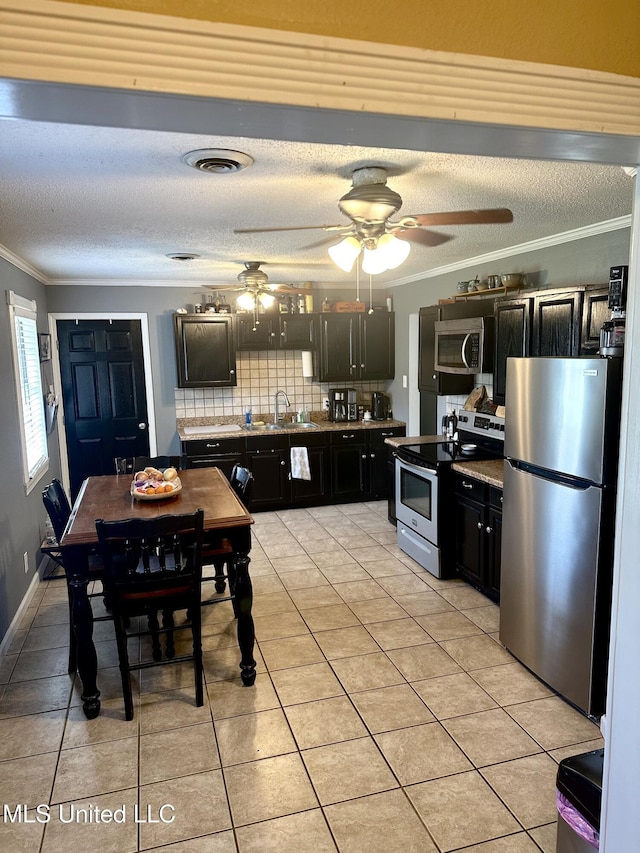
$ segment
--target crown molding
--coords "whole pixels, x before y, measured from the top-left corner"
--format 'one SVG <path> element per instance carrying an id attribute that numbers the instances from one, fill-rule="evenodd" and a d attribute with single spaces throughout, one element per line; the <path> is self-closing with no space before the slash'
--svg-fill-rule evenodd
<path id="1" fill-rule="evenodd" d="M 28 263 L 20 257 L 5 247 L 0 244 L 0 258 L 5 260 L 17 268 L 21 270 L 36 280 L 44 284 L 48 284 L 51 283 L 45 275 L 39 270 Z"/>
<path id="2" fill-rule="evenodd" d="M 593 133 L 640 136 L 640 79 L 591 70 L 374 43 L 66 3 L 49 0 L 0 0 L 0 76 L 10 81 L 34 81 L 108 88 L 133 92 L 166 93 L 259 103 L 333 109 L 370 113 Z M 6 98 L 0 97 L 9 114 L 16 105 L 9 92 Z"/>
<path id="3" fill-rule="evenodd" d="M 538 239 L 462 260 L 457 262 L 430 269 L 424 272 L 397 279 L 384 286 L 392 288 L 454 272 L 474 266 L 492 262 L 517 255 L 540 250 L 561 244 L 580 240 L 597 235 L 631 227 L 632 215 L 627 215 L 612 219 Z"/>

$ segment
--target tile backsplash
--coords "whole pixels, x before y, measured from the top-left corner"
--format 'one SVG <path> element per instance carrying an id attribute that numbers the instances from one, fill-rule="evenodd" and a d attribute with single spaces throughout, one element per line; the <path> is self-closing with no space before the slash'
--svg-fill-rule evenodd
<path id="1" fill-rule="evenodd" d="M 267 415 L 273 412 L 275 392 L 283 389 L 287 394 L 291 404 L 287 412 L 293 413 L 299 409 L 322 410 L 324 399 L 328 397 L 329 388 L 355 387 L 358 392 L 358 402 L 369 408 L 372 391 L 385 391 L 385 382 L 346 382 L 324 383 L 303 376 L 301 351 L 279 351 L 237 352 L 237 386 L 220 388 L 175 389 L 176 418 L 243 416 L 247 405 L 252 407 L 254 419 L 259 415 Z"/>
<path id="2" fill-rule="evenodd" d="M 437 408 L 437 423 L 440 424 L 443 416 L 454 411 L 457 413 L 462 410 L 469 395 L 465 393 L 457 395 L 447 395 L 438 397 Z M 493 393 L 493 374 L 489 373 L 487 374 L 476 374 L 474 378 L 474 389 L 484 385 L 489 399 L 492 399 Z"/>

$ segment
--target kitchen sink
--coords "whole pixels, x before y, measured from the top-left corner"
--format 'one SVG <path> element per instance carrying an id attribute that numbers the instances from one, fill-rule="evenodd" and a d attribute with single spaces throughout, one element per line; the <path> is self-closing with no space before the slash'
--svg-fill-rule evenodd
<path id="1" fill-rule="evenodd" d="M 277 424 L 273 423 L 256 425 L 257 424 L 248 425 L 244 426 L 244 429 L 251 432 L 272 431 L 282 431 L 296 429 L 318 429 L 319 425 L 313 422 L 285 422 L 287 423 Z"/>

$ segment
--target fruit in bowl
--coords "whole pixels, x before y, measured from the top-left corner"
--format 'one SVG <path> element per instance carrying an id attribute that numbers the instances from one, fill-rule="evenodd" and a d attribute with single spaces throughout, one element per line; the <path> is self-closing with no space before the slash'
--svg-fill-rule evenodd
<path id="1" fill-rule="evenodd" d="M 170 466 L 164 472 L 154 468 L 148 468 L 143 471 L 136 472 L 131 487 L 131 493 L 133 497 L 143 500 L 151 500 L 169 496 L 180 491 L 182 487 L 177 470 Z"/>

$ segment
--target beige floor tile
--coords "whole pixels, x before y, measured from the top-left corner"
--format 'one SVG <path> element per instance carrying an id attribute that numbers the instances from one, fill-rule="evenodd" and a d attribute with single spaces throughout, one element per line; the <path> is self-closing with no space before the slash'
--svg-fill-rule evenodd
<path id="1" fill-rule="evenodd" d="M 268 558 L 275 564 L 287 558 L 296 558 L 301 561 L 306 557 L 304 550 L 293 536 L 285 537 L 280 536 L 276 542 L 263 542 L 264 551 Z M 296 561 L 292 559 L 292 564 Z"/>
<path id="2" fill-rule="evenodd" d="M 357 563 L 354 561 L 346 564 L 322 566 L 321 570 L 326 579 L 333 584 L 339 584 L 358 581 L 365 581 L 370 579 L 369 573 Z M 314 560 L 321 555 L 313 554 Z"/>
<path id="3" fill-rule="evenodd" d="M 553 759 L 557 763 L 568 757 L 604 748 L 604 739 L 600 737 L 593 740 L 583 742 L 569 746 L 552 750 L 548 753 Z"/>
<path id="4" fill-rule="evenodd" d="M 289 549 L 290 553 L 273 553 L 274 551 L 285 550 L 278 547 L 280 546 L 271 546 L 270 552 L 265 549 L 269 558 L 277 573 L 281 574 L 314 568 L 315 563 L 304 550 L 300 543 L 291 536 L 293 544 Z"/>
<path id="5" fill-rule="evenodd" d="M 442 587 L 438 589 L 439 594 L 459 610 L 463 610 L 478 606 L 486 605 L 487 599 L 483 594 L 466 584 L 461 584 Z"/>
<path id="6" fill-rule="evenodd" d="M 12 673 L 18 658 L 18 654 L 13 654 L 11 655 L 5 655 L 0 662 L 0 685 L 3 685 L 9 682 Z"/>
<path id="7" fill-rule="evenodd" d="M 42 649 L 38 651 L 21 651 L 9 681 L 13 683 L 56 676 L 63 676 L 67 674 L 68 662 L 68 648 L 63 648 Z"/>
<path id="8" fill-rule="evenodd" d="M 347 692 L 352 693 L 363 690 L 369 690 L 396 684 L 405 683 L 402 675 L 383 652 L 371 654 L 351 657 L 332 661 L 332 667 Z"/>
<path id="9" fill-rule="evenodd" d="M 368 623 L 365 627 L 383 650 L 408 647 L 432 642 L 432 639 L 416 621 L 409 617 L 381 622 Z"/>
<path id="10" fill-rule="evenodd" d="M 372 578 L 379 580 L 395 577 L 413 576 L 410 569 L 407 566 L 387 552 L 385 556 L 375 561 L 363 562 L 362 564 Z"/>
<path id="11" fill-rule="evenodd" d="M 461 613 L 473 622 L 484 631 L 488 633 L 494 633 L 499 631 L 499 617 L 500 615 L 499 606 L 495 604 L 490 604 L 487 606 L 483 606 L 462 610 Z"/>
<path id="12" fill-rule="evenodd" d="M 410 616 L 416 617 L 432 613 L 449 611 L 454 613 L 455 607 L 447 601 L 435 591 L 426 591 L 424 592 L 415 592 L 407 594 L 394 595 L 395 599 Z"/>
<path id="13" fill-rule="evenodd" d="M 167 846 L 148 848 L 147 853 L 237 853 L 237 849 L 233 831 L 229 830 L 197 838 L 194 838 Z"/>
<path id="14" fill-rule="evenodd" d="M 454 674 L 412 682 L 413 689 L 420 695 L 437 719 L 441 720 L 485 710 L 496 707 L 495 701 L 467 674 L 462 672 Z"/>
<path id="15" fill-rule="evenodd" d="M 347 532 L 343 533 L 334 533 L 334 538 L 344 547 L 351 552 L 360 549 L 372 547 L 379 547 L 373 538 L 363 530 L 358 533 Z"/>
<path id="16" fill-rule="evenodd" d="M 34 807 L 41 803 L 48 803 L 51 794 L 58 757 L 58 752 L 48 752 L 4 761 L 0 766 L 0 802 L 12 806 L 25 803 Z"/>
<path id="17" fill-rule="evenodd" d="M 349 698 L 344 695 L 318 701 L 289 706 L 284 710 L 300 750 L 367 736 L 367 731 Z"/>
<path id="18" fill-rule="evenodd" d="M 211 721 L 211 711 L 206 702 L 200 707 L 196 706 L 193 691 L 188 692 L 179 690 L 144 694 L 140 699 L 140 704 L 137 710 L 140 732 L 144 734 L 156 731 L 161 731 Z"/>
<path id="19" fill-rule="evenodd" d="M 45 824 L 36 822 L 28 824 L 22 823 L 12 823 L 6 821 L 0 823 L 0 849 L 4 851 L 11 851 L 11 853 L 40 853 L 42 840 L 45 828 Z"/>
<path id="20" fill-rule="evenodd" d="M 336 853 L 336 848 L 321 810 L 314 809 L 309 811 L 301 812 L 252 825 L 241 827 L 236 830 L 239 853 Z"/>
<path id="21" fill-rule="evenodd" d="M 516 832 L 520 829 L 517 822 L 483 779 L 478 772 L 474 771 L 425 782 L 409 787 L 407 793 L 440 849 L 444 853 Z"/>
<path id="22" fill-rule="evenodd" d="M 367 547 L 358 548 L 347 545 L 347 550 L 354 558 L 358 562 L 362 564 L 370 563 L 374 563 L 389 556 L 385 549 L 377 543 L 374 543 Z"/>
<path id="23" fill-rule="evenodd" d="M 313 608 L 305 610 L 304 615 L 304 619 L 309 629 L 313 632 L 317 632 L 360 625 L 359 621 L 351 609 L 344 602 L 340 604 L 326 607 Z"/>
<path id="24" fill-rule="evenodd" d="M 324 572 L 325 568 L 340 570 L 340 569 L 349 567 L 360 568 L 354 558 L 338 543 L 325 537 L 324 542 L 324 547 L 309 551 L 313 563 Z M 306 548 L 313 547 L 311 543 L 306 543 Z"/>
<path id="25" fill-rule="evenodd" d="M 380 648 L 367 630 L 362 625 L 323 631 L 316 634 L 315 638 L 323 653 L 328 660 L 332 660 L 340 658 L 377 652 Z"/>
<path id="26" fill-rule="evenodd" d="M 70 699 L 72 684 L 71 676 L 66 675 L 6 684 L 0 703 L 0 719 L 14 716 L 34 714 L 51 710 L 66 708 Z"/>
<path id="27" fill-rule="evenodd" d="M 600 728 L 557 696 L 507 707 L 506 710 L 544 749 L 548 750 L 598 738 L 600 734 Z"/>
<path id="28" fill-rule="evenodd" d="M 213 717 L 216 721 L 222 719 L 279 707 L 280 703 L 268 673 L 258 672 L 253 686 L 246 687 L 240 678 L 227 681 L 217 681 L 207 685 L 210 706 Z"/>
<path id="29" fill-rule="evenodd" d="M 395 649 L 388 652 L 389 657 L 409 682 L 459 672 L 461 668 L 442 648 L 434 643 L 402 649 Z"/>
<path id="30" fill-rule="evenodd" d="M 405 617 L 406 613 L 400 605 L 389 596 L 382 598 L 377 598 L 364 601 L 356 601 L 350 602 L 350 607 L 358 618 L 363 624 L 394 620 Z"/>
<path id="31" fill-rule="evenodd" d="M 388 598 L 387 594 L 381 586 L 374 580 L 370 578 L 366 580 L 357 580 L 341 583 L 335 582 L 335 589 L 344 601 L 350 605 L 354 602 L 360 602 L 372 599 L 384 598 Z"/>
<path id="32" fill-rule="evenodd" d="M 138 828 L 135 822 L 138 797 L 137 787 L 101 795 L 97 798 L 74 800 L 51 809 L 51 819 L 46 827 L 42 853 L 66 853 L 70 850 L 84 851 L 95 850 L 108 853 L 134 853 L 138 848 L 137 842 Z M 83 818 L 83 809 L 88 810 L 88 814 L 99 815 L 100 819 L 94 823 L 82 818 L 76 822 L 68 822 L 73 816 Z M 106 810 L 111 811 L 117 819 L 108 822 L 101 817 L 106 814 Z"/>
<path id="33" fill-rule="evenodd" d="M 513 662 L 491 667 L 474 670 L 470 676 L 502 706 L 520 703 L 553 695 L 551 690 L 531 674 L 519 662 Z"/>
<path id="34" fill-rule="evenodd" d="M 253 565 L 252 567 L 251 576 L 253 592 L 255 596 L 276 593 L 281 593 L 285 591 L 285 586 L 279 576 L 273 570 L 269 573 L 259 574 L 253 571 Z M 291 576 L 295 573 L 289 573 Z"/>
<path id="35" fill-rule="evenodd" d="M 132 787 L 138 785 L 138 739 L 134 737 L 65 750 L 61 751 L 52 797 L 52 803 L 66 802 Z"/>
<path id="36" fill-rule="evenodd" d="M 529 834 L 535 841 L 544 853 L 556 853 L 557 827 L 557 822 L 552 823 L 530 830 Z"/>
<path id="37" fill-rule="evenodd" d="M 372 734 L 432 722 L 434 717 L 424 703 L 407 684 L 400 684 L 395 686 L 384 687 L 378 689 L 355 693 L 350 697 Z"/>
<path id="38" fill-rule="evenodd" d="M 457 611 L 428 614 L 416 617 L 416 621 L 425 629 L 434 640 L 439 641 L 453 639 L 482 634 L 481 629 L 474 623 Z"/>
<path id="39" fill-rule="evenodd" d="M 343 600 L 328 583 L 323 586 L 319 586 L 297 589 L 290 589 L 289 593 L 294 603 L 299 610 L 304 612 L 307 609 L 340 604 Z"/>
<path id="40" fill-rule="evenodd" d="M 288 593 L 289 592 L 277 592 L 264 595 L 256 595 L 253 600 L 252 613 L 253 617 L 263 617 L 281 613 L 295 611 L 295 606 Z"/>
<path id="41" fill-rule="evenodd" d="M 69 643 L 69 631 L 68 624 L 55 624 L 39 627 L 32 626 L 26 637 L 22 647 L 23 652 L 30 652 L 55 648 L 68 647 Z M 113 635 L 113 626 L 110 633 Z M 97 623 L 101 625 L 106 623 Z"/>
<path id="42" fill-rule="evenodd" d="M 63 749 L 85 746 L 101 742 L 133 737 L 138 737 L 138 722 L 135 718 L 131 721 L 126 721 L 123 701 L 119 699 L 102 701 L 100 715 L 96 718 L 91 720 L 87 719 L 81 706 L 73 706 L 69 711 L 62 745 Z"/>
<path id="43" fill-rule="evenodd" d="M 171 815 L 175 820 L 171 823 L 145 823 L 140 826 L 140 849 L 144 850 L 166 844 L 213 833 L 232 828 L 222 775 L 219 769 L 167 781 L 141 786 L 139 794 L 139 806 L 141 814 L 146 815 L 148 809 L 152 815 L 158 815 L 161 807 L 166 804 L 173 806 L 173 813 L 169 809 L 165 813 L 167 818 Z"/>
<path id="44" fill-rule="evenodd" d="M 390 595 L 395 598 L 398 596 L 424 593 L 430 591 L 422 579 L 409 571 L 397 576 L 381 577 L 376 580 L 380 586 Z"/>
<path id="45" fill-rule="evenodd" d="M 435 722 L 422 725 L 379 734 L 375 735 L 375 740 L 399 781 L 404 786 L 458 773 L 472 769 L 472 765 L 441 725 Z"/>
<path id="46" fill-rule="evenodd" d="M 260 649 L 266 666 L 270 671 L 292 667 L 324 661 L 324 656 L 313 636 L 309 633 L 297 636 L 274 640 L 265 641 L 260 644 Z"/>
<path id="47" fill-rule="evenodd" d="M 547 754 L 541 754 L 510 761 L 506 764 L 499 764 L 484 768 L 481 772 L 484 778 L 516 817 L 526 830 L 555 820 L 557 816 L 556 799 L 556 784 L 557 765 Z"/>
<path id="48" fill-rule="evenodd" d="M 321 663 L 277 671 L 272 674 L 272 680 L 280 701 L 284 706 L 326 698 L 343 694 L 345 691 L 328 663 Z"/>
<path id="49" fill-rule="evenodd" d="M 216 721 L 216 732 L 223 768 L 233 765 L 288 753 L 295 752 L 296 746 L 283 710 L 278 708 Z"/>
<path id="50" fill-rule="evenodd" d="M 213 726 L 211 722 L 192 726 L 183 726 L 179 728 L 141 735 L 140 740 L 140 764 L 139 777 L 141 785 L 167 780 L 219 768 L 220 763 Z"/>
<path id="51" fill-rule="evenodd" d="M 176 690 L 180 689 L 186 692 L 191 685 L 195 697 L 194 667 L 192 662 L 188 661 L 138 670 L 137 674 L 139 681 L 141 693 L 154 692 L 162 692 L 168 690 Z M 210 660 L 214 660 L 221 666 L 221 659 L 223 655 L 226 662 L 230 650 L 225 649 L 217 652 L 204 652 L 203 657 L 205 663 Z M 236 649 L 235 656 L 239 660 L 239 653 Z M 100 676 L 98 681 L 101 690 Z M 231 668 L 229 663 L 227 668 Z"/>
<path id="52" fill-rule="evenodd" d="M 509 836 L 464 848 L 464 853 L 539 853 L 539 849 L 533 842 L 526 833 L 521 832 Z M 548 853 L 555 853 L 555 845 L 552 851 Z"/>
<path id="53" fill-rule="evenodd" d="M 303 751 L 302 756 L 321 804 L 325 805 L 397 788 L 398 784 L 371 738 L 367 737 Z"/>
<path id="54" fill-rule="evenodd" d="M 65 725 L 66 711 L 61 709 L 55 711 L 0 720 L 0 761 L 55 751 L 59 749 Z"/>
<path id="55" fill-rule="evenodd" d="M 241 654 L 239 648 L 235 646 L 221 649 L 212 652 L 208 651 L 203 652 L 203 666 L 207 682 L 221 679 L 228 680 L 237 678 L 240 673 L 240 662 Z M 263 671 L 264 663 L 258 645 L 254 644 L 253 655 L 256 662 L 256 670 Z M 160 685 L 167 682 L 162 682 L 152 689 L 156 690 L 171 689 L 170 685 L 162 686 Z M 191 684 L 193 684 L 193 669 L 191 664 L 185 664 L 191 671 L 189 675 Z M 184 680 L 175 685 L 182 687 L 186 684 Z M 179 664 L 174 667 L 164 667 L 159 669 L 164 670 L 176 668 Z M 141 688 L 145 692 L 144 681 Z M 143 671 L 144 674 L 150 670 Z"/>
<path id="56" fill-rule="evenodd" d="M 311 785 L 300 755 L 296 754 L 278 756 L 227 768 L 224 772 L 231 812 L 235 827 L 272 819 L 318 807 L 318 801 Z"/>
<path id="57" fill-rule="evenodd" d="M 531 738 L 501 709 L 498 708 L 444 720 L 442 724 L 471 760 L 477 768 L 541 752 L 539 745 Z"/>
<path id="58" fill-rule="evenodd" d="M 281 573 L 281 582 L 286 590 L 293 590 L 319 586 L 328 585 L 328 581 L 324 575 L 319 569 L 314 567 L 294 572 Z"/>
<path id="59" fill-rule="evenodd" d="M 118 700 L 123 703 L 121 677 L 118 667 L 111 667 L 98 670 L 97 682 L 100 693 L 100 701 L 104 702 L 112 700 Z M 82 682 L 77 675 L 73 682 L 73 690 L 70 702 L 71 706 L 78 706 L 82 704 Z M 139 696 L 139 673 L 134 671 L 131 675 L 132 692 L 134 699 L 134 705 L 137 701 Z M 165 670 L 172 667 L 164 667 Z"/>
<path id="60" fill-rule="evenodd" d="M 255 637 L 260 641 L 282 638 L 306 633 L 310 632 L 301 615 L 296 611 L 282 613 L 265 616 L 254 616 Z"/>
<path id="61" fill-rule="evenodd" d="M 445 640 L 440 643 L 443 649 L 467 671 L 498 665 L 504 663 L 512 663 L 514 659 L 509 652 L 497 643 L 489 635 L 484 634 L 466 638 Z"/>
<path id="62" fill-rule="evenodd" d="M 340 853 L 414 853 L 438 853 L 427 831 L 404 794 L 398 790 L 393 790 L 327 806 L 324 810 L 331 829 L 338 843 Z"/>

